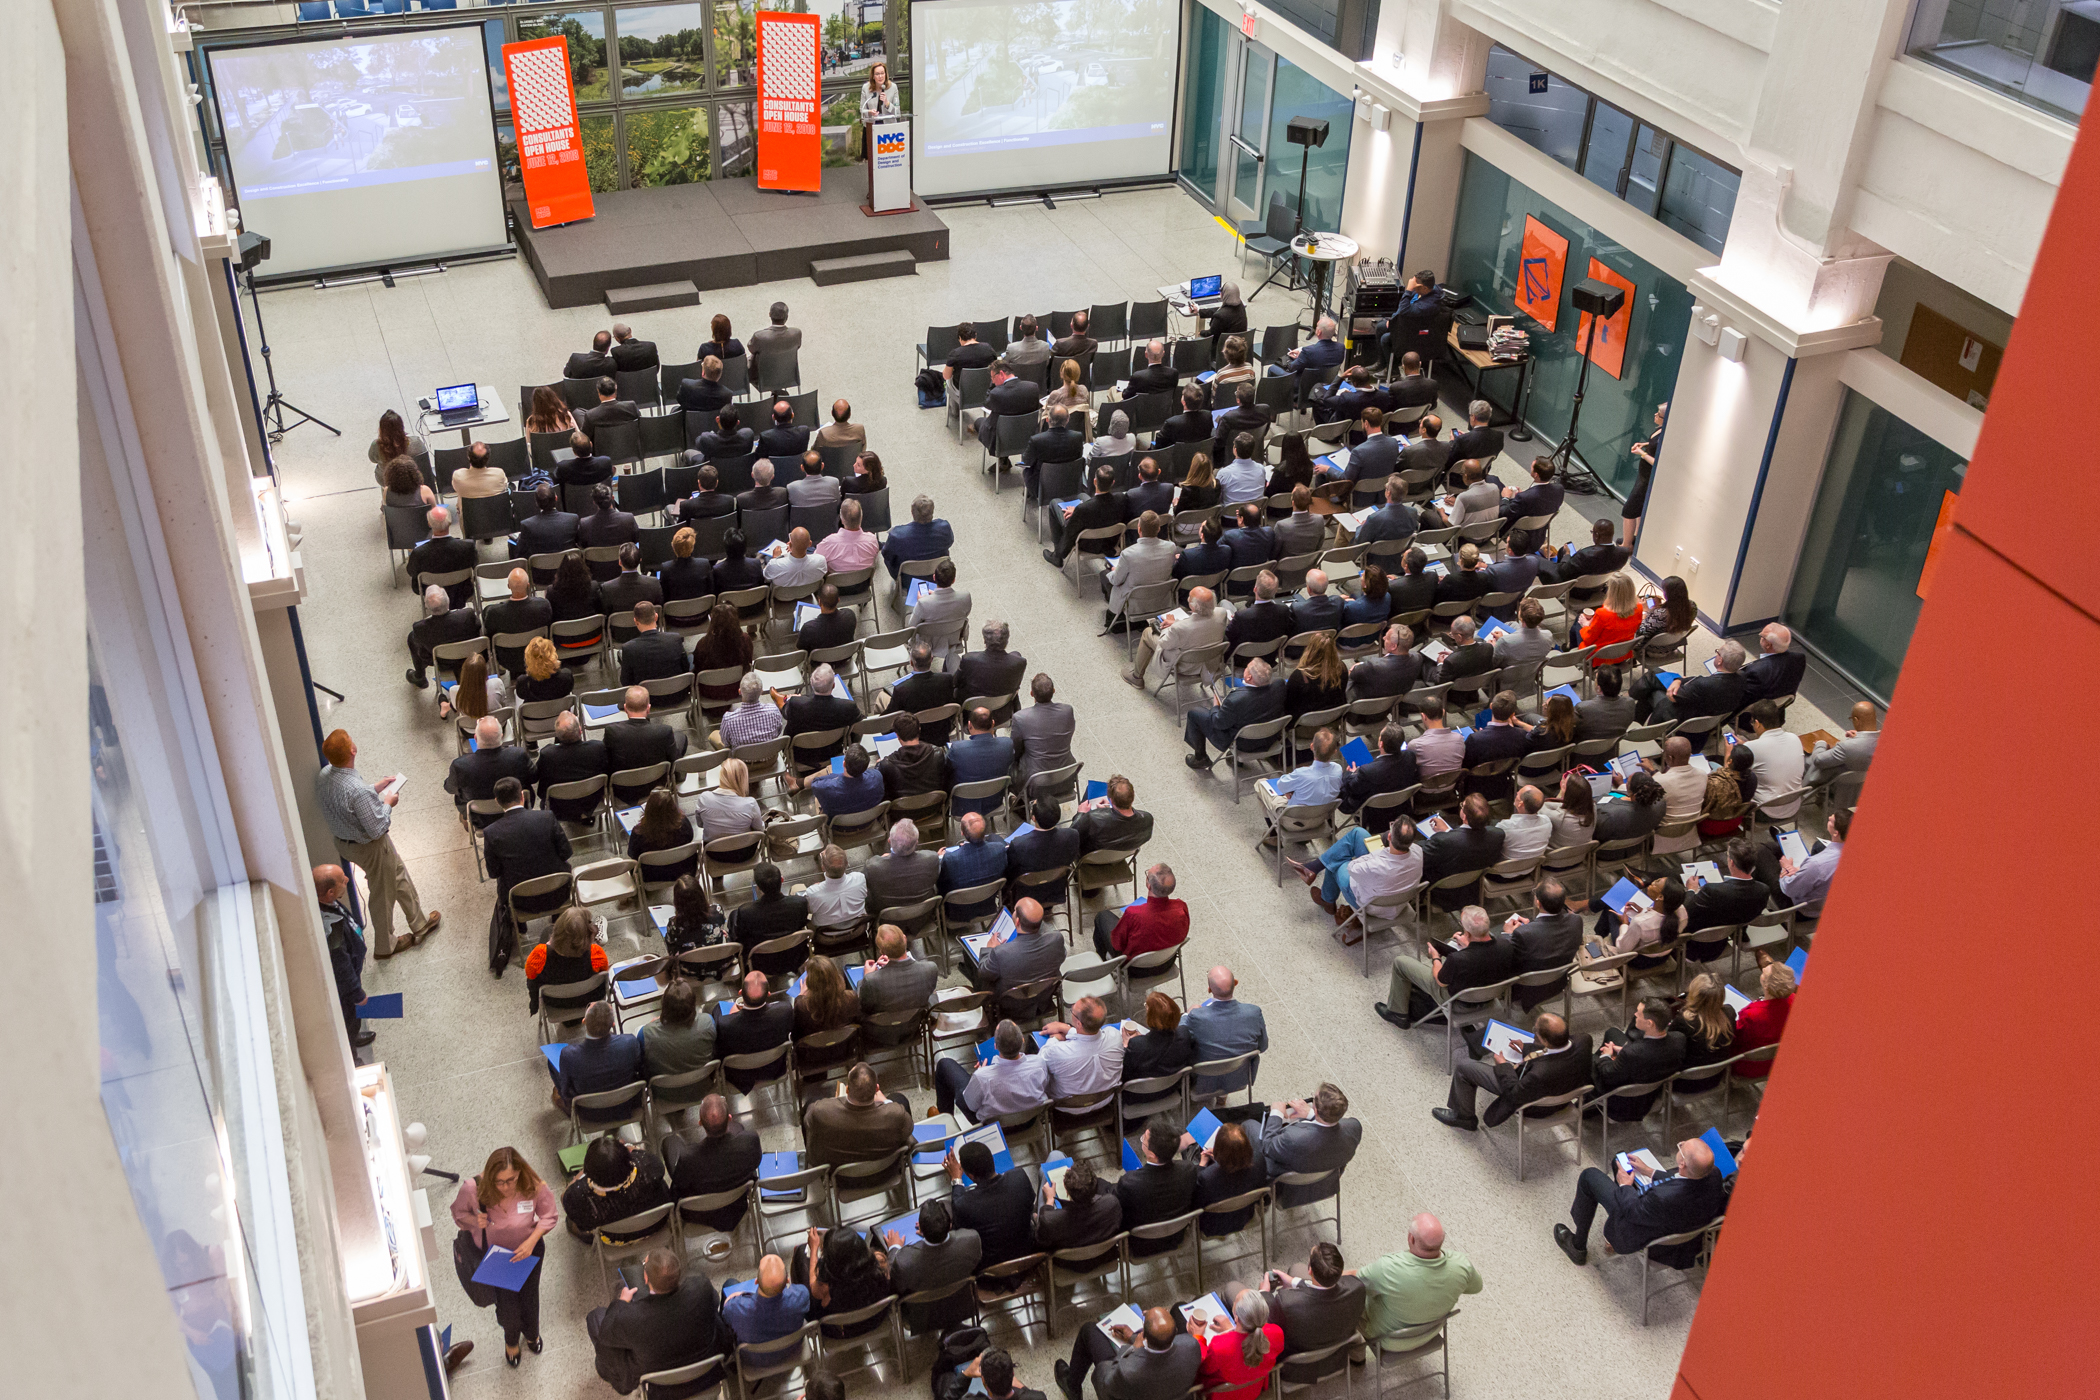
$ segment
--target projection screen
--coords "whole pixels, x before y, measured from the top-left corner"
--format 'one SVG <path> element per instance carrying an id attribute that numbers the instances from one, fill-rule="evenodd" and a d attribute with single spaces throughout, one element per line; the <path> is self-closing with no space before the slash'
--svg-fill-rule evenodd
<path id="1" fill-rule="evenodd" d="M 483 34 L 479 25 L 212 49 L 210 71 L 244 228 L 271 238 L 272 255 L 259 277 L 396 264 L 504 247 L 507 239 Z"/>
<path id="2" fill-rule="evenodd" d="M 911 12 L 914 189 L 925 196 L 1041 188 L 1168 174 L 1181 0 L 918 0 Z"/>

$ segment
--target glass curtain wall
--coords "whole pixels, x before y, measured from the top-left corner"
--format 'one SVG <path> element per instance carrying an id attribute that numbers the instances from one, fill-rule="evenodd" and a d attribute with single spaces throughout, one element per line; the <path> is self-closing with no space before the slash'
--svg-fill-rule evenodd
<path id="1" fill-rule="evenodd" d="M 1671 396 L 1689 324 L 1692 298 L 1685 287 L 1479 157 L 1467 154 L 1454 234 L 1451 282 L 1493 312 L 1513 308 L 1525 218 L 1530 215 L 1569 240 L 1566 285 L 1582 280 L 1593 257 L 1633 284 L 1632 309 L 1621 373 L 1617 378 L 1592 364 L 1577 439 L 1578 456 L 1614 490 L 1623 493 L 1636 477 L 1630 447 L 1651 430 L 1653 409 Z M 1538 436 L 1537 451 L 1548 451 L 1566 433 L 1572 397 L 1582 360 L 1578 319 L 1563 293 L 1556 331 L 1524 318 L 1533 357 L 1526 418 Z"/>
<path id="2" fill-rule="evenodd" d="M 1187 53 L 1183 71 L 1188 75 L 1183 105 L 1179 176 L 1205 202 L 1215 200 L 1223 145 L 1222 128 L 1223 108 L 1230 91 L 1231 30 L 1222 18 L 1200 4 L 1188 7 L 1192 20 L 1187 32 Z"/>
<path id="3" fill-rule="evenodd" d="M 1240 37 L 1226 22 L 1202 6 L 1195 6 L 1186 33 L 1186 85 L 1177 175 L 1186 189 L 1214 210 L 1242 220 L 1261 220 L 1271 201 L 1280 199 L 1295 217 L 1302 163 L 1305 180 L 1305 226 L 1319 231 L 1339 228 L 1354 119 L 1351 99 L 1320 82 L 1300 66 Z M 1327 119 L 1330 128 L 1325 146 L 1304 151 L 1287 140 L 1289 120 L 1298 116 Z M 1227 130 L 1237 135 L 1244 148 L 1227 144 Z"/>
<path id="4" fill-rule="evenodd" d="M 1887 699 L 1900 670 L 1922 601 L 1918 591 L 1925 559 L 1944 507 L 1960 492 L 1968 462 L 1859 393 L 1848 391 L 1828 456 L 1787 605 L 1786 620 L 1806 643 L 1874 695 Z"/>
<path id="5" fill-rule="evenodd" d="M 2060 118 L 2076 123 L 2084 110 L 2100 55 L 2100 10 L 2085 0 L 1921 0 L 1913 17 L 1907 47 L 1910 54 Z"/>
<path id="6" fill-rule="evenodd" d="M 1267 147 L 1268 189 L 1263 201 L 1281 193 L 1295 213 L 1302 157 L 1305 176 L 1304 228 L 1320 231 L 1338 231 L 1353 123 L 1353 104 L 1349 95 L 1336 92 L 1287 59 L 1279 56 L 1276 63 Z M 1327 142 L 1318 148 L 1296 148 L 1287 141 L 1287 124 L 1294 117 L 1324 118 L 1329 123 Z"/>

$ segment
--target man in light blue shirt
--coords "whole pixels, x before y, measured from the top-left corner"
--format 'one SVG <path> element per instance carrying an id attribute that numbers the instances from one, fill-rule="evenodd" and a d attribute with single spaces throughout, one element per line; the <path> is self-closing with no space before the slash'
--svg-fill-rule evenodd
<path id="1" fill-rule="evenodd" d="M 944 1113 L 959 1111 L 971 1122 L 1039 1108 L 1048 1101 L 1049 1064 L 1038 1054 L 1029 1054 L 1025 1034 L 1013 1020 L 1000 1020 L 993 1035 L 994 1058 L 980 1064 L 972 1074 L 955 1058 L 936 1061 L 935 1087 L 937 1108 Z"/>
<path id="2" fill-rule="evenodd" d="M 1337 760 L 1341 740 L 1332 728 L 1322 727 L 1312 738 L 1312 761 L 1283 775 L 1259 782 L 1255 791 L 1265 814 L 1272 822 L 1284 807 L 1316 806 L 1337 801 L 1347 772 Z M 1273 844 L 1273 833 L 1263 844 Z"/>
<path id="3" fill-rule="evenodd" d="M 1234 459 L 1215 474 L 1222 492 L 1224 504 L 1230 506 L 1261 499 L 1265 496 L 1268 473 L 1261 464 L 1250 459 L 1249 454 L 1257 448 L 1253 433 L 1242 432 L 1233 439 Z"/>
<path id="4" fill-rule="evenodd" d="M 1838 867 L 1843 843 L 1848 832 L 1851 816 L 1846 810 L 1831 812 L 1826 825 L 1828 839 L 1797 866 L 1790 858 L 1782 857 L 1779 863 L 1779 891 L 1788 902 L 1801 906 L 1804 916 L 1818 917 Z"/>
<path id="5" fill-rule="evenodd" d="M 1181 1022 L 1192 1038 L 1199 1063 L 1266 1051 L 1269 1047 L 1264 1018 L 1260 1008 L 1234 999 L 1237 982 L 1228 966 L 1218 965 L 1209 970 L 1207 981 L 1208 999 L 1189 1011 Z M 1196 1095 L 1221 1098 L 1226 1094 L 1251 1085 L 1258 1070 L 1258 1060 L 1227 1075 L 1197 1077 L 1192 1084 Z"/>
<path id="6" fill-rule="evenodd" d="M 806 1286 L 789 1283 L 786 1263 L 777 1255 L 767 1254 L 759 1263 L 756 1290 L 728 1295 L 723 1302 L 722 1317 L 740 1344 L 753 1345 L 774 1341 L 794 1333 L 804 1325 L 812 1302 Z"/>

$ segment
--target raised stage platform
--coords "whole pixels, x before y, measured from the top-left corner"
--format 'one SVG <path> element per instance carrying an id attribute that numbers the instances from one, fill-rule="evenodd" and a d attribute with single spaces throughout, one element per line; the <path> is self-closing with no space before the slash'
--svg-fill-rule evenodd
<path id="1" fill-rule="evenodd" d="M 688 280 L 701 291 L 809 276 L 814 261 L 904 250 L 922 262 L 948 259 L 948 228 L 936 214 L 916 202 L 911 210 L 872 218 L 860 212 L 866 189 L 865 173 L 857 167 L 826 171 L 826 188 L 816 195 L 758 191 L 754 178 L 611 192 L 595 196 L 596 217 L 579 223 L 534 232 L 521 202 L 512 203 L 519 244 L 552 309 L 599 304 L 609 290 Z"/>

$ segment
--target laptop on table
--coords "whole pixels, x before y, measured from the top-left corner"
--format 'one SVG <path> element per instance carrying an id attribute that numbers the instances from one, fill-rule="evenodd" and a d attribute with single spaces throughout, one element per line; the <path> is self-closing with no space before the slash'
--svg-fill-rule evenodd
<path id="1" fill-rule="evenodd" d="M 436 390 L 436 402 L 442 424 L 449 426 L 472 423 L 481 417 L 477 386 L 473 383 L 460 385 L 441 387 Z"/>

